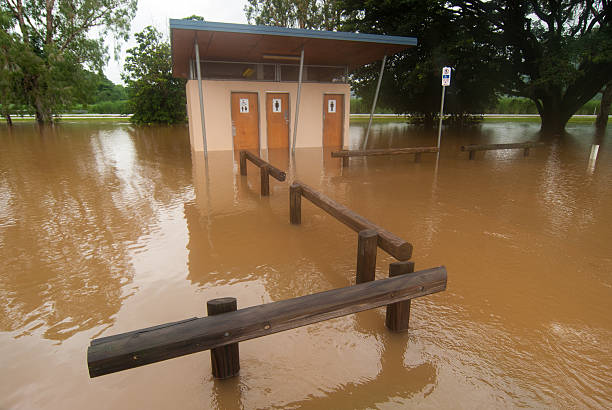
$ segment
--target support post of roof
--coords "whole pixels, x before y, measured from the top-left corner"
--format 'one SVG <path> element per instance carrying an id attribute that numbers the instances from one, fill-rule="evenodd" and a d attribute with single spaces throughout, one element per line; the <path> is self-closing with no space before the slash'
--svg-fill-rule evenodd
<path id="1" fill-rule="evenodd" d="M 194 76 L 193 75 L 193 59 L 190 58 L 189 61 L 189 80 L 192 80 Z"/>
<path id="2" fill-rule="evenodd" d="M 292 154 L 295 154 L 296 142 L 297 131 L 298 127 L 299 109 L 302 81 L 303 72 L 304 52 L 304 48 L 302 47 L 300 58 L 300 66 L 299 71 L 298 86 L 296 100 L 296 105 L 294 125 L 292 145 Z"/>
<path id="3" fill-rule="evenodd" d="M 377 85 L 373 102 L 369 119 L 369 121 L 364 141 L 362 149 L 366 150 L 369 135 L 373 118 L 373 116 L 376 106 L 382 79 L 383 73 L 385 67 L 387 55 L 384 55 L 380 71 Z"/>
<path id="4" fill-rule="evenodd" d="M 204 110 L 203 101 L 203 95 L 201 73 L 201 67 L 199 53 L 199 46 L 197 40 L 197 36 L 194 39 L 194 44 L 196 64 L 196 71 L 198 84 L 199 96 L 199 102 L 201 118 L 201 123 L 203 139 L 203 145 L 205 158 L 207 159 L 207 144 L 205 124 Z"/>

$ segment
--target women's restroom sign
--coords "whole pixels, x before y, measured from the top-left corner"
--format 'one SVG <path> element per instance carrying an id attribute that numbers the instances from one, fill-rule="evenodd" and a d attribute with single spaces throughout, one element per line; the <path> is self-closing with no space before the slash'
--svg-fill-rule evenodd
<path id="1" fill-rule="evenodd" d="M 442 86 L 450 86 L 451 74 L 451 67 L 443 67 L 442 72 Z"/>
<path id="2" fill-rule="evenodd" d="M 328 113 L 336 113 L 336 101 L 335 99 L 332 99 L 328 100 Z"/>
<path id="3" fill-rule="evenodd" d="M 273 98 L 272 103 L 272 110 L 274 113 L 278 113 L 282 112 L 282 106 L 281 99 L 279 99 Z"/>
<path id="4" fill-rule="evenodd" d="M 240 113 L 249 113 L 249 100 L 245 98 L 241 98 L 240 101 Z"/>

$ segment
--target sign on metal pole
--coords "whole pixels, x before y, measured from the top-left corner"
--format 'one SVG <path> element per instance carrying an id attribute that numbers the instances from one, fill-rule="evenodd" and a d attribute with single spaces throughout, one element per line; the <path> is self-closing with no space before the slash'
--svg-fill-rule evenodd
<path id="1" fill-rule="evenodd" d="M 451 67 L 443 67 L 442 72 L 442 86 L 450 86 L 451 74 Z"/>
<path id="2" fill-rule="evenodd" d="M 441 100 L 440 117 L 439 122 L 438 139 L 437 146 L 440 150 L 441 134 L 442 124 L 445 92 L 445 88 L 450 85 L 451 75 L 451 67 L 443 67 L 442 72 L 442 95 Z"/>

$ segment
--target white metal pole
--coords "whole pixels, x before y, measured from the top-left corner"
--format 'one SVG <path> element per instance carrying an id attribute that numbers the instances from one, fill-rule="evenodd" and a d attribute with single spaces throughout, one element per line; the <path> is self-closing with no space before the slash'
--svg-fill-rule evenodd
<path id="1" fill-rule="evenodd" d="M 303 71 L 304 54 L 304 50 L 302 46 L 300 60 L 299 75 L 298 82 L 298 86 L 296 100 L 296 105 L 295 114 L 293 135 L 292 148 L 292 153 L 295 154 L 296 144 L 296 139 L 298 126 L 299 110 L 301 91 Z"/>
<path id="2" fill-rule="evenodd" d="M 201 66 L 199 54 L 199 48 L 197 40 L 197 36 L 194 40 L 196 71 L 198 84 L 199 96 L 199 100 L 201 119 L 201 124 L 203 139 L 204 155 L 207 160 L 207 143 L 206 134 L 205 121 L 203 101 L 203 94 L 201 74 Z"/>
<path id="3" fill-rule="evenodd" d="M 372 106 L 370 115 L 367 129 L 362 149 L 366 149 L 372 122 L 374 113 L 377 103 L 382 78 L 387 56 L 384 55 L 379 75 L 379 77 Z"/>
<path id="4" fill-rule="evenodd" d="M 440 149 L 441 137 L 442 123 L 443 117 L 443 113 L 445 94 L 445 90 L 446 86 L 442 86 L 442 93 L 441 102 L 440 115 L 439 124 L 438 135 L 438 139 L 437 144 L 438 150 Z"/>

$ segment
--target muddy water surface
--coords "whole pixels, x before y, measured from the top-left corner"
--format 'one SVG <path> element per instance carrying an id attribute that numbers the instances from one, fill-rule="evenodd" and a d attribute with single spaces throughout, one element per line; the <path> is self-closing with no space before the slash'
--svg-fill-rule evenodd
<path id="1" fill-rule="evenodd" d="M 524 158 L 521 150 L 480 152 L 474 162 L 458 149 L 464 143 L 533 141 L 539 138 L 536 123 L 495 123 L 461 134 L 444 133 L 441 159 L 428 153 L 415 165 L 411 156 L 356 158 L 343 170 L 339 160 L 318 149 L 299 149 L 293 163 L 286 152 L 262 152 L 277 167 L 288 170 L 288 180 L 299 179 L 413 244 L 416 269 L 446 265 L 449 279 L 447 291 L 413 301 L 410 332 L 398 335 L 386 332 L 382 308 L 241 343 L 241 376 L 223 382 L 212 380 L 208 351 L 94 379 L 87 377 L 86 349 L 93 338 L 205 314 L 205 300 L 232 295 L 245 307 L 354 284 L 357 234 L 305 201 L 301 226 L 289 225 L 288 184 L 271 180 L 271 197 L 260 198 L 257 169 L 249 167 L 249 177 L 240 177 L 233 152 L 211 152 L 208 163 L 190 152 L 186 127 L 137 129 L 125 124 L 68 123 L 41 131 L 29 124 L 0 130 L 0 408 L 371 408 L 612 407 L 612 178 L 611 127 L 607 137 L 595 137 L 591 125 L 570 125 L 565 138 L 546 140 L 549 144 Z M 434 146 L 435 135 L 396 123 L 375 125 L 369 147 Z M 378 250 L 377 278 L 385 278 L 392 257 Z M 350 129 L 352 149 L 360 146 L 365 127 L 355 123 Z"/>

